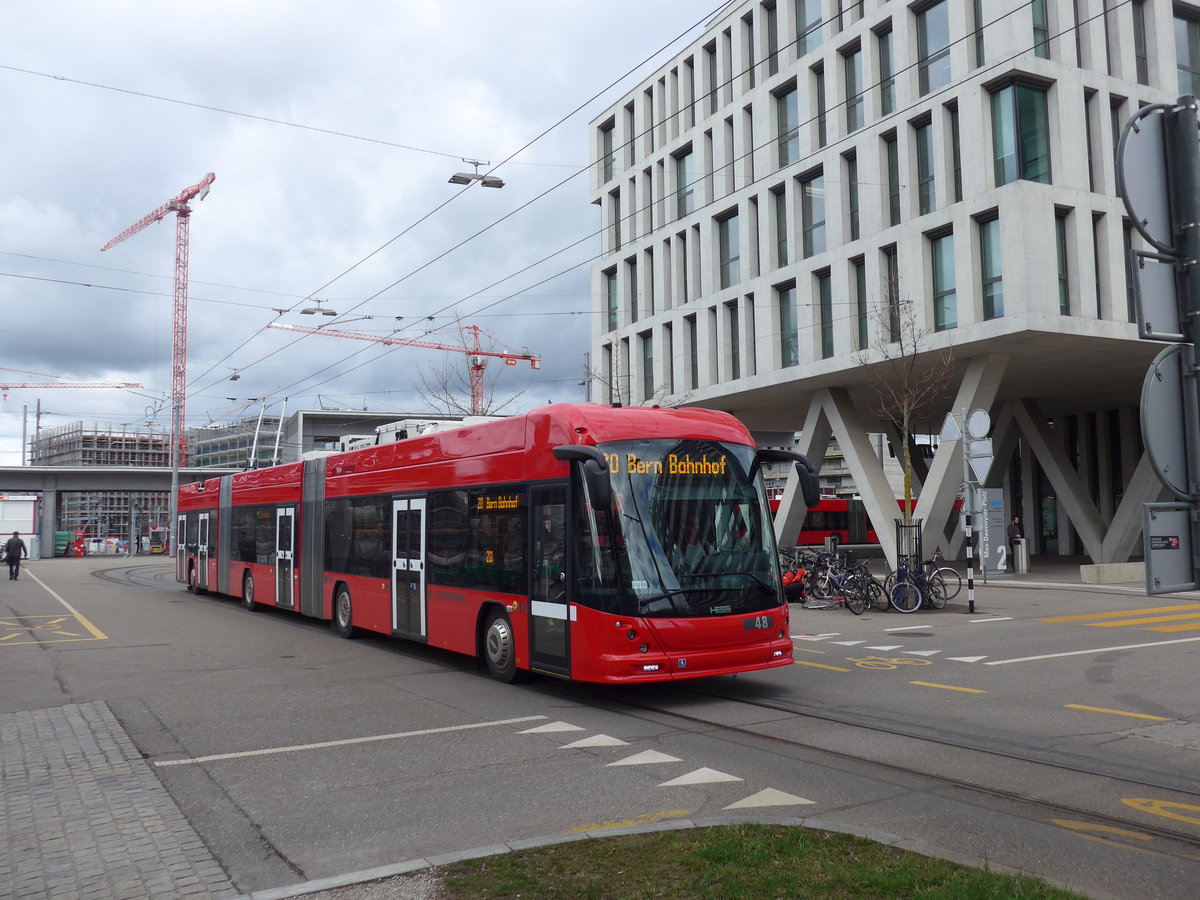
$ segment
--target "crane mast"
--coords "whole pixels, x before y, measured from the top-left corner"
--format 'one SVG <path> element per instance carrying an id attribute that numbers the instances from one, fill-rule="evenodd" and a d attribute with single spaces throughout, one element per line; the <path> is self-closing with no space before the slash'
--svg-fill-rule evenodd
<path id="1" fill-rule="evenodd" d="M 179 194 L 123 231 L 101 247 L 101 251 L 107 250 L 174 212 L 177 216 L 175 261 L 171 380 L 172 413 L 171 418 L 171 437 L 173 468 L 185 464 L 184 429 L 184 415 L 186 388 L 187 297 L 191 202 L 202 200 L 206 197 L 215 178 L 214 173 L 208 173 L 200 182 L 185 189 Z"/>
<path id="2" fill-rule="evenodd" d="M 474 325 L 464 325 L 461 330 L 471 333 L 473 339 L 471 347 L 459 346 L 427 341 L 421 339 L 369 334 L 326 327 L 312 327 L 273 322 L 268 327 L 289 331 L 367 341 L 392 346 L 405 346 L 441 350 L 466 354 L 468 359 L 472 415 L 485 415 L 484 380 L 488 358 L 502 358 L 507 365 L 514 365 L 519 361 L 529 361 L 532 369 L 541 369 L 541 356 L 536 354 L 484 350 L 479 343 L 482 329 Z"/>

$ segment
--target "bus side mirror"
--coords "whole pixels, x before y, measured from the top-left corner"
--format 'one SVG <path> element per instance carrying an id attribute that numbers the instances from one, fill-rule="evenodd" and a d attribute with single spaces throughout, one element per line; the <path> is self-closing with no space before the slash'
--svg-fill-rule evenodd
<path id="1" fill-rule="evenodd" d="M 608 464 L 603 454 L 593 446 L 583 445 L 564 445 L 553 448 L 553 453 L 556 458 L 563 460 L 576 460 L 580 462 L 581 475 L 594 508 L 608 510 L 612 501 L 611 485 Z"/>
<path id="2" fill-rule="evenodd" d="M 780 449 L 762 448 L 757 451 L 757 457 L 760 464 L 766 462 L 791 462 L 795 463 L 800 483 L 801 492 L 806 505 L 811 508 L 820 502 L 820 488 L 818 472 L 805 456 L 796 452 Z"/>

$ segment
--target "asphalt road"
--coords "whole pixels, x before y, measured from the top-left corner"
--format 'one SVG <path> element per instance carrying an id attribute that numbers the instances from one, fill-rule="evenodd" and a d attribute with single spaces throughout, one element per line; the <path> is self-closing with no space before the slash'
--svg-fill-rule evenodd
<path id="1" fill-rule="evenodd" d="M 89 559 L 36 561 L 0 598 L 0 717 L 91 702 L 105 704 L 237 891 L 265 891 L 412 860 L 610 828 L 721 817 L 800 818 L 902 838 L 935 853 L 1029 871 L 1097 897 L 1193 897 L 1200 878 L 1200 705 L 1191 682 L 1200 654 L 1200 602 L 1191 597 L 1147 598 L 1134 590 L 1001 584 L 978 588 L 976 615 L 957 609 L 911 614 L 792 609 L 797 665 L 785 670 L 634 690 L 535 681 L 516 687 L 491 682 L 466 658 L 383 638 L 342 641 L 323 624 L 274 610 L 252 615 L 231 599 L 185 593 L 162 561 Z"/>

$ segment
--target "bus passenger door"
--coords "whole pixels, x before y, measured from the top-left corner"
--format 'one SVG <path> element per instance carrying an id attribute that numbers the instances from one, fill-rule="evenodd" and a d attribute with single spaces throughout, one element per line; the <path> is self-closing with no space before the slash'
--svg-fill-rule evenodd
<path id="1" fill-rule="evenodd" d="M 566 564 L 565 541 L 567 533 L 566 506 L 567 487 L 563 486 L 547 487 L 532 486 L 531 491 L 532 558 L 530 660 L 532 668 L 563 676 L 570 676 L 570 647 L 569 636 L 570 610 Z"/>
<path id="2" fill-rule="evenodd" d="M 424 525 L 426 502 L 425 498 L 408 498 L 393 500 L 393 574 L 392 583 L 393 605 L 393 632 L 413 638 L 427 638 L 424 559 L 425 547 Z"/>
<path id="3" fill-rule="evenodd" d="M 276 606 L 283 608 L 294 608 L 295 603 L 294 594 L 294 508 L 289 507 L 276 509 Z"/>
<path id="4" fill-rule="evenodd" d="M 205 512 L 198 515 L 197 572 L 197 586 L 207 589 L 209 585 L 209 538 L 210 514 Z"/>
<path id="5" fill-rule="evenodd" d="M 186 516 L 181 514 L 177 518 L 176 526 L 172 537 L 174 541 L 175 553 L 177 561 L 177 582 L 186 583 L 187 579 L 187 552 L 186 529 Z"/>

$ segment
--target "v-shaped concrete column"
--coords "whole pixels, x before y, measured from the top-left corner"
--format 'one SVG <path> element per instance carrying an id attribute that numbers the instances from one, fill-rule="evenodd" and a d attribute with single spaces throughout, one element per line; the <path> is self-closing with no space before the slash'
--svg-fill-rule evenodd
<path id="1" fill-rule="evenodd" d="M 933 459 L 914 513 L 914 517 L 923 519 L 924 550 L 926 554 L 936 548 L 941 549 L 951 558 L 956 557 L 964 536 L 959 531 L 949 543 L 943 535 L 962 483 L 962 439 L 953 441 L 941 441 Z M 969 359 L 951 408 L 957 418 L 964 411 L 980 409 L 990 412 L 1010 357 L 1003 354 L 990 354 Z"/>

